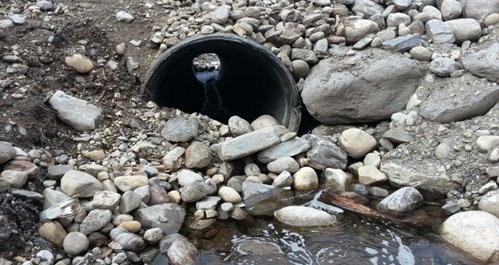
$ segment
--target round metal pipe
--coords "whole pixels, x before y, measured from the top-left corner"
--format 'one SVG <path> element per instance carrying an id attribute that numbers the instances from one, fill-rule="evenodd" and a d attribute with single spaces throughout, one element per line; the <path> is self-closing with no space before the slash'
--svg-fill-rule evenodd
<path id="1" fill-rule="evenodd" d="M 196 36 L 182 41 L 165 52 L 154 62 L 147 75 L 144 88 L 150 99 L 162 106 L 177 108 L 189 113 L 197 112 L 209 115 L 209 113 L 203 113 L 203 106 L 206 102 L 205 86 L 195 76 L 192 65 L 193 59 L 202 54 L 213 53 L 219 57 L 221 64 L 220 73 L 213 86 L 220 98 L 224 108 L 230 111 L 231 115 L 237 115 L 251 121 L 263 114 L 269 114 L 290 130 L 297 131 L 300 123 L 301 113 L 301 102 L 297 86 L 292 76 L 286 67 L 275 55 L 259 44 L 251 40 L 230 34 L 213 34 L 204 36 Z M 222 116 L 217 118 L 220 122 L 227 123 L 228 116 Z"/>

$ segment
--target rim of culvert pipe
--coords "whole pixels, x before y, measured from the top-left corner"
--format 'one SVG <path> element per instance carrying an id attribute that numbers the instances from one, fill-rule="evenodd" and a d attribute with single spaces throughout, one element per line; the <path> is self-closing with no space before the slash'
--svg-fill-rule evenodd
<path id="1" fill-rule="evenodd" d="M 250 39 L 233 34 L 225 33 L 213 33 L 215 34 L 203 35 L 196 35 L 185 39 L 163 52 L 155 59 L 146 73 L 145 80 L 142 85 L 142 90 L 143 92 L 149 100 L 153 100 L 154 96 L 151 90 L 154 87 L 151 83 L 154 78 L 160 73 L 158 70 L 163 62 L 164 62 L 175 53 L 182 49 L 186 48 L 187 45 L 196 44 L 207 41 L 221 41 L 232 42 L 243 45 L 254 50 L 254 51 L 265 55 L 269 58 L 280 73 L 279 75 L 288 83 L 289 87 L 286 91 L 282 91 L 283 95 L 287 96 L 286 105 L 284 118 L 278 121 L 290 130 L 295 132 L 299 129 L 302 113 L 301 115 L 302 108 L 301 99 L 297 84 L 289 70 L 279 58 L 266 48 L 260 44 Z M 269 113 L 261 113 L 265 114 Z"/>

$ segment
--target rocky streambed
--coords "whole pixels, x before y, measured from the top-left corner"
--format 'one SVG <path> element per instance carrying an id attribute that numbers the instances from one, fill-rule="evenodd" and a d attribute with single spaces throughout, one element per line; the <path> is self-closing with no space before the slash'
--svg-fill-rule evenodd
<path id="1" fill-rule="evenodd" d="M 0 264 L 44 265 L 95 264 L 385 264 L 493 264 L 499 262 L 499 193 L 498 189 L 499 133 L 498 41 L 499 2 L 487 0 L 441 0 L 185 1 L 47 1 L 0 1 Z M 267 114 L 250 121 L 235 115 L 223 123 L 199 114 L 161 107 L 148 101 L 139 87 L 148 67 L 157 55 L 192 35 L 230 32 L 256 41 L 275 54 L 295 77 L 305 109 L 319 125 L 298 135 Z"/>

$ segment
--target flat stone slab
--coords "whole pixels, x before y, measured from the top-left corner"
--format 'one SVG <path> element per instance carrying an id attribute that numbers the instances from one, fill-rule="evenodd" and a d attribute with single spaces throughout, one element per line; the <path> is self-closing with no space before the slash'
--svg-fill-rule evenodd
<path id="1" fill-rule="evenodd" d="M 273 127 L 270 128 L 265 128 L 242 135 L 219 144 L 214 147 L 215 151 L 220 159 L 223 161 L 228 161 L 233 160 L 244 157 L 268 148 L 277 144 L 281 141 L 279 136 Z"/>
<path id="2" fill-rule="evenodd" d="M 57 111 L 58 118 L 75 129 L 81 131 L 87 131 L 95 129 L 95 122 L 99 115 L 102 113 L 102 109 L 84 100 L 79 99 L 68 95 L 62 91 L 58 90 L 52 95 L 49 101 L 50 105 Z"/>

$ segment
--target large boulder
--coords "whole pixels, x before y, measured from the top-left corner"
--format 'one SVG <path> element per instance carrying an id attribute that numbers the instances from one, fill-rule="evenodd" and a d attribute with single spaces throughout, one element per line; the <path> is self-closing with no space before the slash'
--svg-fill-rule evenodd
<path id="1" fill-rule="evenodd" d="M 95 130 L 95 124 L 96 120 L 101 113 L 102 109 L 86 101 L 67 95 L 63 91 L 57 90 L 52 96 L 49 101 L 50 105 L 57 111 L 58 118 L 75 129 L 81 131 Z"/>
<path id="2" fill-rule="evenodd" d="M 442 78 L 436 79 L 433 86 L 435 88 L 423 103 L 420 114 L 424 117 L 431 120 L 441 122 L 449 122 L 462 120 L 485 114 L 489 110 L 499 101 L 499 85 L 491 85 L 484 81 L 469 74 L 462 75 L 464 76 L 453 78 Z"/>
<path id="3" fill-rule="evenodd" d="M 464 16 L 477 19 L 481 19 L 492 13 L 499 13 L 499 1 L 495 0 L 461 0 L 463 6 L 464 12 Z"/>
<path id="4" fill-rule="evenodd" d="M 398 53 L 393 53 L 378 49 L 373 49 L 360 53 L 354 57 L 347 57 L 342 60 L 335 58 L 324 59 L 319 64 L 312 68 L 311 72 L 305 80 L 303 92 L 301 96 L 306 107 L 313 117 L 323 123 L 332 124 L 367 122 L 372 122 L 389 118 L 394 113 L 404 109 L 409 98 L 414 92 L 419 83 L 422 74 L 415 61 L 409 59 Z"/>
<path id="5" fill-rule="evenodd" d="M 484 77 L 491 81 L 495 82 L 499 82 L 499 44 L 495 43 L 489 47 L 481 50 L 477 52 L 463 57 L 462 62 L 465 69 L 469 71 L 475 75 L 480 77 Z"/>
<path id="6" fill-rule="evenodd" d="M 453 215 L 444 222 L 441 227 L 441 235 L 445 241 L 457 247 L 484 262 L 491 261 L 491 262 L 498 261 L 499 257 L 499 219 L 493 215 L 482 211 L 465 211 Z"/>

